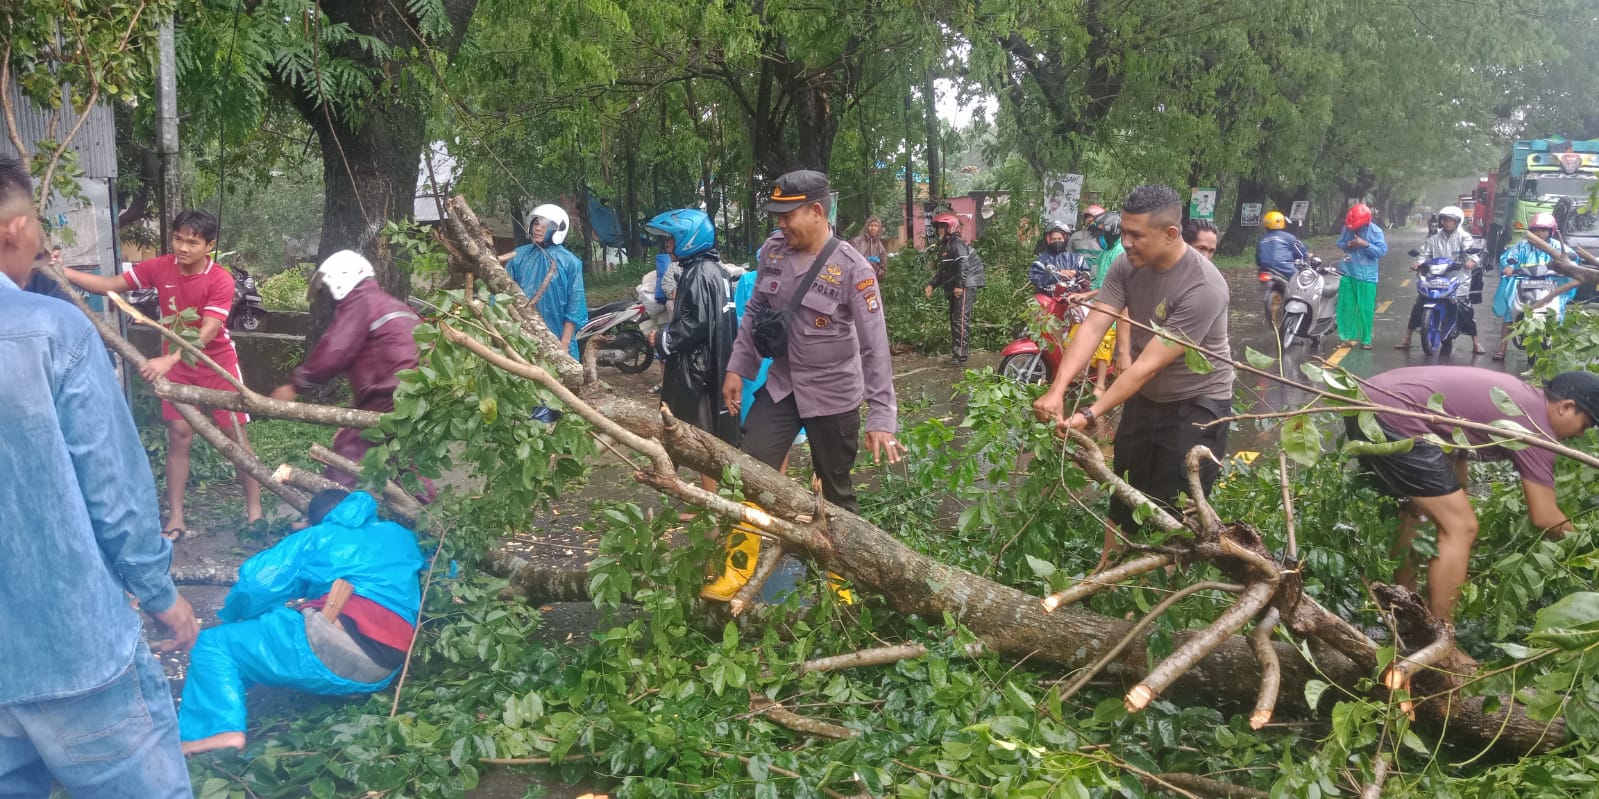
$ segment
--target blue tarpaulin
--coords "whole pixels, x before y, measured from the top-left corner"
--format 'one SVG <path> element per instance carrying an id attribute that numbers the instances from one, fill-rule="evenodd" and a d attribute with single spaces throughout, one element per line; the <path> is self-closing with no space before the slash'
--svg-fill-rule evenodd
<path id="1" fill-rule="evenodd" d="M 604 247 L 625 247 L 621 226 L 616 211 L 594 193 L 587 191 L 588 217 L 595 236 Z"/>

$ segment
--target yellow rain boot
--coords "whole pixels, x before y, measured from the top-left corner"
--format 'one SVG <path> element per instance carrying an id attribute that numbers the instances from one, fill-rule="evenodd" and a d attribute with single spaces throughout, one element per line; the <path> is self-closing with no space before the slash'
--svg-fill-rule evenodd
<path id="1" fill-rule="evenodd" d="M 704 586 L 700 593 L 701 598 L 713 601 L 727 602 L 732 600 L 741 588 L 748 583 L 756 567 L 761 547 L 761 539 L 756 529 L 740 521 L 729 533 L 726 544 L 725 566 L 721 575 Z M 750 507 L 758 507 L 746 502 Z"/>
<path id="2" fill-rule="evenodd" d="M 854 605 L 854 599 L 852 591 L 844 587 L 844 578 L 836 573 L 831 571 L 826 572 L 829 586 L 834 592 L 842 604 L 847 605 Z"/>

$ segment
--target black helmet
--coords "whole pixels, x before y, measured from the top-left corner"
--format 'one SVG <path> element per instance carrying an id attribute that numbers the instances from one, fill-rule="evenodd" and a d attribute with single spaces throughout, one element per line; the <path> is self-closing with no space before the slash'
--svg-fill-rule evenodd
<path id="1" fill-rule="evenodd" d="M 1057 231 L 1069 237 L 1072 232 L 1072 228 L 1064 221 L 1051 219 L 1047 222 L 1043 229 L 1043 234 L 1046 238 L 1049 234 Z"/>
<path id="2" fill-rule="evenodd" d="M 1119 212 L 1107 211 L 1092 220 L 1087 226 L 1089 231 L 1112 238 L 1118 238 L 1121 234 L 1121 221 Z"/>

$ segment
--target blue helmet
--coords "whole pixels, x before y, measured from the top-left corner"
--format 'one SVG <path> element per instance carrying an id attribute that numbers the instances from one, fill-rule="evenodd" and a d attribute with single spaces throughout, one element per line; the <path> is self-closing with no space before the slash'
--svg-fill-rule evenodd
<path id="1" fill-rule="evenodd" d="M 646 223 L 645 228 L 650 235 L 671 238 L 674 243 L 674 254 L 680 261 L 703 253 L 715 247 L 715 230 L 707 214 L 697 209 L 678 209 L 659 214 Z"/>

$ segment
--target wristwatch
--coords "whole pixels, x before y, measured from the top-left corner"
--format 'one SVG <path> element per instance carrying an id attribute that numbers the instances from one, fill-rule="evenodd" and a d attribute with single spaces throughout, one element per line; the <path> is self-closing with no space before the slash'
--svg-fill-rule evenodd
<path id="1" fill-rule="evenodd" d="M 1078 413 L 1084 417 L 1086 423 L 1092 423 L 1095 416 L 1095 414 L 1091 406 L 1078 410 Z"/>

